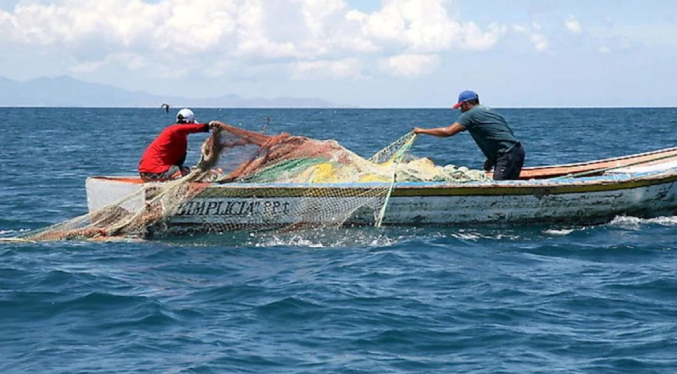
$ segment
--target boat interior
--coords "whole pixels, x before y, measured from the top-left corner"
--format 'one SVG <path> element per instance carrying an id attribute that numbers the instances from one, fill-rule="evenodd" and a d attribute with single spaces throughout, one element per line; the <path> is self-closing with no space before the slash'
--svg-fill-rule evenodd
<path id="1" fill-rule="evenodd" d="M 547 166 L 525 167 L 520 174 L 520 180 L 530 180 L 535 179 L 539 180 L 557 178 L 567 178 L 590 177 L 601 176 L 608 172 L 625 168 L 634 167 L 646 167 L 664 164 L 670 164 L 669 168 L 677 168 L 677 147 L 644 153 L 614 158 L 586 162 Z M 127 183 L 140 184 L 144 183 L 137 177 L 96 177 L 103 179 L 109 179 Z"/>
<path id="2" fill-rule="evenodd" d="M 635 166 L 640 167 L 653 166 L 669 162 L 673 163 L 677 162 L 677 147 L 633 155 L 579 163 L 561 165 L 530 167 L 525 168 L 521 171 L 520 180 L 541 179 L 547 179 L 563 177 L 572 177 L 570 178 L 600 176 L 607 172 Z"/>

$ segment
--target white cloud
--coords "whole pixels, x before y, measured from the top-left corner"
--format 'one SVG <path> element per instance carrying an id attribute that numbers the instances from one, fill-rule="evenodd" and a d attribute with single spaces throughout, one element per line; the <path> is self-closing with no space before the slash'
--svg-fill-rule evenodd
<path id="1" fill-rule="evenodd" d="M 473 23 L 468 23 L 463 26 L 463 35 L 464 37 L 461 46 L 467 49 L 480 50 L 488 50 L 498 43 L 499 39 L 503 37 L 507 30 L 507 27 L 501 26 L 494 24 L 489 25 L 486 32 L 482 32 L 480 28 Z"/>
<path id="2" fill-rule="evenodd" d="M 373 13 L 367 17 L 364 30 L 367 37 L 386 44 L 401 45 L 413 52 L 437 52 L 449 49 L 459 38 L 458 25 L 449 18 L 442 1 L 434 0 L 421 0 L 417 1 L 403 0 L 392 0 L 384 3 L 383 7 L 380 11 Z"/>
<path id="3" fill-rule="evenodd" d="M 238 8 L 234 3 L 229 1 L 199 0 L 168 0 L 160 3 L 155 13 L 170 14 L 169 17 L 159 22 L 160 26 L 155 32 L 154 36 L 161 47 L 175 54 L 186 55 L 211 51 L 218 47 L 228 38 L 235 37 Z M 117 0 L 138 2 L 140 0 Z"/>
<path id="4" fill-rule="evenodd" d="M 620 36 L 621 37 L 614 37 L 598 38 L 598 52 L 601 54 L 608 54 L 613 53 L 626 52 L 636 48 L 637 46 L 636 42 L 628 38 Z"/>
<path id="5" fill-rule="evenodd" d="M 96 70 L 100 68 L 104 63 L 104 61 L 93 61 L 91 62 L 83 62 L 71 67 L 70 68 L 69 70 L 74 73 L 88 73 Z"/>
<path id="6" fill-rule="evenodd" d="M 529 40 L 533 46 L 537 51 L 542 52 L 547 51 L 550 47 L 548 38 L 544 34 L 540 32 L 541 28 L 540 24 L 535 22 L 529 27 L 522 25 L 512 25 L 512 31 L 517 34 L 528 36 Z"/>
<path id="7" fill-rule="evenodd" d="M 146 0 L 61 0 L 52 2 L 39 0 L 21 0 L 11 12 L 0 11 L 0 39 L 16 43 L 57 48 L 75 61 L 72 72 L 90 72 L 112 63 L 130 69 L 148 68 L 151 73 L 172 76 L 194 73 L 210 76 L 222 74 L 234 59 L 243 65 L 279 63 L 295 64 L 291 72 L 296 80 L 309 76 L 321 76 L 351 78 L 361 77 L 362 64 L 355 63 L 359 58 L 383 55 L 419 56 L 418 60 L 409 56 L 409 65 L 425 64 L 438 58 L 434 55 L 457 48 L 485 51 L 495 46 L 506 32 L 506 28 L 495 23 L 483 28 L 472 22 L 462 22 L 457 15 L 449 10 L 454 4 L 449 0 L 383 0 L 380 10 L 367 13 L 352 9 L 344 0 L 161 0 L 150 2 Z"/>
<path id="8" fill-rule="evenodd" d="M 519 34 L 527 34 L 528 32 L 528 28 L 522 25 L 513 25 L 512 28 L 513 31 Z"/>
<path id="9" fill-rule="evenodd" d="M 541 51 L 541 52 L 545 51 L 549 49 L 549 42 L 547 38 L 547 37 L 542 34 L 536 34 L 538 33 L 530 35 L 530 40 L 534 46 L 537 51 Z"/>
<path id="10" fill-rule="evenodd" d="M 502 29 L 496 25 L 490 25 L 488 32 L 482 31 L 475 23 L 469 22 L 462 23 L 449 15 L 445 6 L 446 0 L 392 0 L 385 1 L 382 9 L 371 14 L 362 16 L 364 24 L 363 33 L 368 39 L 373 40 L 384 46 L 395 45 L 402 46 L 407 53 L 434 53 L 448 50 L 455 47 L 460 48 L 483 50 L 493 47 L 502 35 Z"/>
<path id="11" fill-rule="evenodd" d="M 0 38 L 8 38 L 10 32 L 14 32 L 16 28 L 13 22 L 13 18 L 11 14 L 7 12 L 0 10 Z"/>
<path id="12" fill-rule="evenodd" d="M 145 57 L 129 53 L 121 53 L 107 56 L 105 59 L 94 61 L 83 61 L 70 68 L 70 71 L 77 73 L 86 73 L 94 71 L 105 65 L 112 64 L 123 67 L 129 70 L 136 70 L 151 66 L 151 64 Z"/>
<path id="13" fill-rule="evenodd" d="M 571 14 L 565 22 L 565 28 L 569 31 L 575 34 L 578 34 L 582 32 L 582 28 L 580 23 L 575 16 L 572 15 Z"/>
<path id="14" fill-rule="evenodd" d="M 315 79 L 357 79 L 364 78 L 361 74 L 361 62 L 357 59 L 346 59 L 338 61 L 317 61 L 299 62 L 292 65 L 292 79 L 298 80 Z"/>
<path id="15" fill-rule="evenodd" d="M 161 65 L 156 68 L 157 72 L 157 76 L 164 79 L 177 79 L 185 77 L 189 74 L 189 69 L 187 68 L 176 67 L 174 66 Z"/>
<path id="16" fill-rule="evenodd" d="M 412 78 L 433 73 L 439 66 L 440 62 L 438 55 L 420 55 L 404 54 L 381 60 L 380 64 L 382 69 L 392 75 Z"/>
<path id="17" fill-rule="evenodd" d="M 211 78 L 217 78 L 225 76 L 230 72 L 234 65 L 228 60 L 218 60 L 220 61 L 215 61 L 207 68 L 203 72 L 204 76 Z"/>

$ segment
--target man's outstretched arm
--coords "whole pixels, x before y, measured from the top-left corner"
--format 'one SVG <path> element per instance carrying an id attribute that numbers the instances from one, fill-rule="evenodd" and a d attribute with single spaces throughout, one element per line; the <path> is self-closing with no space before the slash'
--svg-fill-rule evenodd
<path id="1" fill-rule="evenodd" d="M 458 123 L 451 124 L 452 125 L 445 127 L 427 129 L 416 127 L 414 128 L 413 132 L 417 134 L 423 134 L 435 136 L 440 137 L 450 137 L 455 135 L 465 130 L 464 126 Z"/>

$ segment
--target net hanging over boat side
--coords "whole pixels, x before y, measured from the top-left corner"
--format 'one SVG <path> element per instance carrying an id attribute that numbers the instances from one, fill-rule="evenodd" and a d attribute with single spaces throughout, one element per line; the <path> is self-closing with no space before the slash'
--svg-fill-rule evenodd
<path id="1" fill-rule="evenodd" d="M 186 177 L 170 182 L 142 184 L 138 191 L 120 200 L 82 216 L 24 235 L 25 240 L 102 239 L 114 237 L 137 237 L 160 236 L 183 226 L 186 216 L 190 215 L 192 230 L 197 226 L 200 231 L 219 232 L 238 230 L 293 230 L 318 227 L 340 227 L 351 217 L 367 224 L 373 224 L 378 220 L 394 182 L 417 181 L 444 181 L 457 183 L 489 180 L 483 172 L 450 166 L 440 167 L 427 158 L 417 158 L 407 153 L 416 135 L 409 133 L 367 160 L 343 147 L 335 140 L 318 140 L 284 133 L 271 136 L 223 124 L 216 128 L 202 146 L 201 160 Z"/>
<path id="2" fill-rule="evenodd" d="M 201 225 L 215 232 L 243 229 L 255 230 L 260 229 L 294 230 L 321 227 L 339 227 L 350 217 L 357 214 L 365 216 L 364 220 L 373 222 L 384 201 L 389 185 L 388 170 L 346 149 L 334 140 L 319 140 L 286 134 L 271 136 L 254 133 L 225 125 L 213 138 L 212 146 L 217 144 L 220 150 L 219 161 L 212 169 L 211 179 L 223 187 L 212 190 L 213 194 L 207 193 L 184 207 L 184 212 L 213 208 L 226 214 L 214 214 L 196 215 L 203 218 Z M 250 191 L 246 198 L 241 196 L 244 189 Z M 231 214 L 233 205 L 238 213 L 244 210 L 242 214 Z M 229 188 L 228 184 L 236 183 L 237 187 Z"/>
<path id="3" fill-rule="evenodd" d="M 124 238 L 146 238 L 154 234 L 161 234 L 167 231 L 166 225 L 169 218 L 175 214 L 183 202 L 191 200 L 205 189 L 209 184 L 190 182 L 203 178 L 206 173 L 202 170 L 196 169 L 182 179 L 164 183 L 160 187 L 156 184 L 144 184 L 137 191 L 92 212 L 48 227 L 24 233 L 16 239 L 23 241 L 91 240 L 106 240 Z"/>
<path id="4" fill-rule="evenodd" d="M 440 168 L 427 158 L 417 158 L 408 153 L 415 138 L 414 133 L 409 133 L 366 160 L 333 140 L 319 140 L 287 134 L 268 136 L 225 125 L 213 138 L 213 142 L 220 150 L 217 164 L 212 167 L 211 180 L 222 187 L 211 189 L 184 207 L 182 213 L 190 213 L 192 219 L 201 219 L 201 226 L 216 232 L 243 229 L 273 229 L 290 230 L 315 227 L 340 227 L 348 220 L 372 225 L 377 223 L 392 189 L 393 182 L 440 181 L 452 182 L 485 181 L 489 179 L 484 172 L 449 166 Z"/>

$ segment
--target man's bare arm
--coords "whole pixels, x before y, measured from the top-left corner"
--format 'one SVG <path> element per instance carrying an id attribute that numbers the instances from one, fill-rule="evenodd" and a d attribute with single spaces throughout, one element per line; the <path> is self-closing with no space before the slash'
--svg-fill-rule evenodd
<path id="1" fill-rule="evenodd" d="M 417 134 L 423 134 L 430 135 L 438 137 L 450 137 L 455 135 L 465 130 L 464 126 L 458 123 L 455 123 L 449 126 L 437 128 L 427 129 L 416 127 L 413 131 Z"/>

